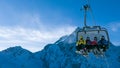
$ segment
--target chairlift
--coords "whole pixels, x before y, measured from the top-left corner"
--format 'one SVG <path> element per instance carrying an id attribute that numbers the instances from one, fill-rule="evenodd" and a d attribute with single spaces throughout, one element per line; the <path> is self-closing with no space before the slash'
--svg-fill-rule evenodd
<path id="1" fill-rule="evenodd" d="M 76 42 L 77 41 L 79 41 L 81 36 L 82 36 L 85 41 L 87 37 L 90 37 L 90 40 L 94 40 L 94 37 L 97 37 L 97 40 L 100 40 L 102 36 L 104 36 L 108 43 L 108 47 L 110 45 L 110 41 L 108 32 L 106 28 L 99 26 L 87 26 L 86 23 L 86 14 L 89 9 L 90 11 L 90 5 L 86 4 L 86 6 L 85 4 L 83 8 L 85 13 L 84 14 L 84 25 L 85 25 L 82 29 L 77 32 Z"/>

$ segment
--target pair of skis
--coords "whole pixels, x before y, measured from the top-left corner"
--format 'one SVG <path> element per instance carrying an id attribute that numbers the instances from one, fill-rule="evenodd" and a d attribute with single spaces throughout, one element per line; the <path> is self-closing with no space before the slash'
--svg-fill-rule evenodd
<path id="1" fill-rule="evenodd" d="M 96 57 L 101 56 L 103 57 L 104 55 L 104 53 L 102 49 L 101 48 L 99 52 L 97 49 L 95 49 L 92 51 Z M 90 53 L 86 50 L 83 50 L 83 49 L 79 51 L 76 51 L 77 54 L 80 54 L 84 56 L 84 57 L 88 57 L 88 53 Z M 90 50 L 90 52 L 91 52 L 91 51 Z"/>
<path id="2" fill-rule="evenodd" d="M 84 56 L 84 57 L 88 57 L 88 52 L 83 50 L 79 50 L 81 51 L 76 51 L 77 54 L 80 54 Z"/>

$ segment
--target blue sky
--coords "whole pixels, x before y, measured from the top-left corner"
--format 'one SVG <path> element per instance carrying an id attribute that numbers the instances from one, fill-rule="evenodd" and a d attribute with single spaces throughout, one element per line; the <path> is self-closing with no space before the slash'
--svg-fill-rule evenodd
<path id="1" fill-rule="evenodd" d="M 83 25 L 83 19 L 84 19 L 83 15 L 83 11 L 79 11 L 86 2 L 85 0 L 0 0 L 0 45 L 0 50 L 13 46 L 20 45 L 25 48 L 34 52 L 35 51 L 41 50 L 44 46 L 45 45 L 49 43 L 53 43 L 61 37 L 61 36 L 72 33 L 75 29 L 77 26 L 82 27 Z M 90 0 L 90 3 L 92 8 L 94 19 L 93 21 L 92 17 L 88 11 L 87 25 L 95 25 L 95 24 L 91 22 L 95 21 L 96 23 L 96 24 L 107 28 L 109 32 L 111 42 L 115 44 L 116 45 L 120 45 L 120 40 L 119 36 L 120 32 L 120 7 L 120 1 L 118 0 Z"/>

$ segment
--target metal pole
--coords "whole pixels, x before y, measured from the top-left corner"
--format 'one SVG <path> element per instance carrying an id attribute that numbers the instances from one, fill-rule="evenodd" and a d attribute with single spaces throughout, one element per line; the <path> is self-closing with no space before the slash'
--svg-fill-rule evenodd
<path id="1" fill-rule="evenodd" d="M 84 18 L 84 22 L 85 28 L 87 26 L 86 23 L 86 9 L 84 8 L 85 9 Z"/>

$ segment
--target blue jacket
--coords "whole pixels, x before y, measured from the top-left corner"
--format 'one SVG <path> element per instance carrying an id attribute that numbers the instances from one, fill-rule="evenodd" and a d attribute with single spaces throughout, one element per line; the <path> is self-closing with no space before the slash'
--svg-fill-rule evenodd
<path id="1" fill-rule="evenodd" d="M 98 45 L 108 45 L 108 41 L 106 40 L 100 40 L 98 43 Z"/>

